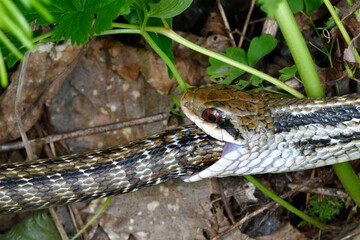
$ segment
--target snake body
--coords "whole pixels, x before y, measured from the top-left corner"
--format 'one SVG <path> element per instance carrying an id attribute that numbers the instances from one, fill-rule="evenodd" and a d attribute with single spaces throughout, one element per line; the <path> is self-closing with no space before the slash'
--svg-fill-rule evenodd
<path id="1" fill-rule="evenodd" d="M 253 174 L 274 173 L 304 170 L 352 160 L 360 158 L 360 95 L 356 94 L 322 99 L 314 99 L 308 98 L 304 99 L 288 98 L 268 93 L 246 93 L 225 85 L 218 85 L 208 88 L 199 88 L 189 89 L 182 96 L 181 101 L 183 111 L 196 125 L 214 138 L 227 142 L 221 157 L 216 163 L 199 173 L 186 178 L 187 182 L 197 181 L 204 178 L 234 176 Z"/>
<path id="2" fill-rule="evenodd" d="M 119 194 L 134 191 L 140 188 L 163 182 L 169 179 L 182 176 L 185 181 L 197 181 L 203 178 L 302 170 L 352 160 L 359 157 L 360 139 L 360 95 L 349 95 L 341 97 L 320 99 L 301 99 L 285 98 L 266 93 L 245 93 L 226 86 L 222 85 L 208 88 L 189 89 L 182 95 L 181 102 L 182 108 L 186 115 L 197 124 L 199 129 L 192 125 L 162 132 L 130 143 L 95 151 L 30 162 L 0 165 L 0 213 L 6 213 L 44 208 Z"/>
<path id="3" fill-rule="evenodd" d="M 148 186 L 161 183 L 169 179 L 192 174 L 208 167 L 219 159 L 224 143 L 214 139 L 193 125 L 170 130 L 128 143 L 110 148 L 97 150 L 79 154 L 74 154 L 51 159 L 46 159 L 29 162 L 6 164 L 0 165 L 0 214 L 29 210 L 41 209 L 80 201 L 93 199 L 130 192 Z"/>

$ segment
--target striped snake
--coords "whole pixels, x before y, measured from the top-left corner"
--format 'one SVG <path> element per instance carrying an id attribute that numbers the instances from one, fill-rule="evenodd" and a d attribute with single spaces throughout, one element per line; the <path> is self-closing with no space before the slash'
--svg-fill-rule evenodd
<path id="1" fill-rule="evenodd" d="M 308 169 L 356 159 L 360 148 L 360 95 L 350 95 L 339 97 L 320 99 L 300 99 L 286 98 L 267 93 L 246 93 L 221 84 L 212 87 L 188 89 L 181 97 L 181 107 L 185 113 L 199 128 L 192 125 L 165 131 L 146 138 L 109 148 L 54 158 L 22 163 L 0 164 L 0 213 L 6 213 L 46 208 L 84 200 L 99 198 L 134 191 L 140 188 L 160 183 L 173 178 L 182 177 L 184 181 L 190 182 L 212 177 L 238 176 L 248 174 L 275 173 Z"/>

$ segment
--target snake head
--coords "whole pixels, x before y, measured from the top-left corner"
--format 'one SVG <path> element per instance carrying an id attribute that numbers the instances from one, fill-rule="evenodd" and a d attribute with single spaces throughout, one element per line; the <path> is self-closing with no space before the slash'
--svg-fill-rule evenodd
<path id="1" fill-rule="evenodd" d="M 249 94 L 226 85 L 214 85 L 214 86 L 203 88 L 191 88 L 186 90 L 182 95 L 180 99 L 180 104 L 183 111 L 189 119 L 193 121 L 196 125 L 208 134 L 217 139 L 228 142 L 238 144 L 246 144 L 252 137 L 251 131 L 256 128 L 259 109 L 258 97 L 261 96 L 256 94 Z"/>

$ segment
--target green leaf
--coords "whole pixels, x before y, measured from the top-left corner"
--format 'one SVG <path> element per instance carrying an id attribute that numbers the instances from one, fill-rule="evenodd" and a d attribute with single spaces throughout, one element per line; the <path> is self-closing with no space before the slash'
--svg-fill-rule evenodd
<path id="1" fill-rule="evenodd" d="M 303 11 L 304 7 L 304 3 L 303 0 L 287 0 L 288 3 L 290 7 L 292 12 L 295 13 L 297 13 Z"/>
<path id="2" fill-rule="evenodd" d="M 261 10 L 265 12 L 270 18 L 274 18 L 275 15 L 277 10 L 278 4 L 283 0 L 257 0 L 258 4 L 260 4 L 260 6 Z"/>
<path id="3" fill-rule="evenodd" d="M 307 13 L 310 14 L 321 6 L 323 2 L 323 0 L 305 0 L 305 8 Z"/>
<path id="4" fill-rule="evenodd" d="M 14 227 L 6 234 L 1 237 L 0 240 L 15 240 L 13 239 L 20 240 L 36 239 L 47 240 L 60 240 L 61 238 L 58 232 L 56 227 L 51 218 L 49 218 L 45 212 L 41 211 L 42 212 L 36 212 L 27 217 Z"/>
<path id="5" fill-rule="evenodd" d="M 4 55 L 4 57 L 8 56 L 11 53 L 15 55 L 18 59 L 23 59 L 23 55 L 22 54 L 18 49 L 21 45 L 21 43 L 20 41 L 9 34 L 5 35 L 0 29 L 0 50 Z"/>
<path id="6" fill-rule="evenodd" d="M 30 27 L 26 20 L 22 14 L 14 3 L 8 1 L 2 2 L 0 0 L 0 29 L 4 29 L 4 32 L 9 32 L 22 42 L 23 45 L 30 49 L 35 47 L 31 40 L 32 40 L 32 32 Z"/>
<path id="7" fill-rule="evenodd" d="M 184 11 L 191 5 L 192 1 L 193 0 L 160 0 L 159 2 L 155 3 L 150 3 L 148 4 L 150 8 L 149 13 L 148 11 L 149 16 L 153 17 L 166 18 L 171 18 L 180 14 Z"/>
<path id="8" fill-rule="evenodd" d="M 20 30 L 17 30 L 21 32 L 24 34 L 28 37 L 31 37 L 32 32 L 31 28 L 22 14 L 15 4 L 11 1 L 1 1 L 0 4 L 0 8 L 2 13 L 1 16 L 2 20 L 0 23 L 0 27 L 9 31 L 12 31 L 11 26 L 15 26 Z M 8 23 L 11 22 L 11 25 Z M 6 22 L 2 21 L 6 20 Z"/>
<path id="9" fill-rule="evenodd" d="M 180 98 L 175 96 L 172 96 L 171 99 L 176 105 L 180 106 Z"/>
<path id="10" fill-rule="evenodd" d="M 250 81 L 252 85 L 257 87 L 262 83 L 263 79 L 259 78 L 258 76 L 252 75 L 250 79 Z"/>
<path id="11" fill-rule="evenodd" d="M 282 73 L 280 77 L 280 80 L 283 81 L 287 80 L 296 76 L 297 69 L 296 65 L 294 65 L 290 67 L 286 67 L 278 71 L 281 73 Z"/>
<path id="12" fill-rule="evenodd" d="M 40 1 L 36 0 L 29 0 L 30 4 L 29 5 L 35 8 L 37 12 L 41 14 L 48 22 L 53 22 L 54 20 L 53 16 L 49 13 L 47 9 Z M 42 1 L 49 5 L 50 1 L 48 0 L 44 0 Z"/>
<path id="13" fill-rule="evenodd" d="M 209 58 L 209 61 L 210 65 L 207 69 L 206 72 L 210 75 L 210 79 L 213 80 L 217 78 L 223 77 L 227 76 L 224 81 L 220 82 L 224 84 L 229 84 L 234 80 L 245 73 L 245 71 L 237 68 L 235 68 L 223 62 L 213 58 Z M 242 49 L 234 47 L 228 47 L 225 54 L 223 53 L 219 53 L 229 58 L 244 64 L 248 65 L 246 52 Z"/>
<path id="14" fill-rule="evenodd" d="M 7 67 L 10 68 L 14 66 L 18 61 L 23 60 L 18 58 L 18 57 L 11 53 L 11 54 L 8 55 L 7 60 Z M 19 49 L 20 52 L 23 56 L 28 50 L 28 49 L 24 47 Z"/>
<path id="15" fill-rule="evenodd" d="M 129 13 L 130 13 L 130 5 L 135 1 L 133 0 L 115 0 L 113 1 L 107 5 L 104 3 L 97 12 L 97 19 L 94 25 L 93 33 L 98 34 L 105 30 L 113 28 L 112 27 L 112 21 L 118 17 L 120 15 L 125 15 Z"/>
<path id="16" fill-rule="evenodd" d="M 120 15 L 130 13 L 130 7 L 134 0 L 88 0 L 84 1 L 74 0 L 51 0 L 51 4 L 47 8 L 54 18 L 54 22 L 55 26 L 54 31 L 56 41 L 71 39 L 71 42 L 78 45 L 87 43 L 90 36 L 101 33 L 102 31 L 110 29 L 112 26 L 112 21 Z M 31 9 L 25 11 L 25 15 L 27 19 L 32 21 L 39 18 L 38 25 L 48 25 L 50 22 Z"/>
<path id="17" fill-rule="evenodd" d="M 329 17 L 329 18 L 325 24 L 325 26 L 321 28 L 318 29 L 331 29 L 335 27 L 336 25 L 335 21 L 333 17 Z"/>
<path id="18" fill-rule="evenodd" d="M 2 88 L 6 88 L 8 85 L 8 80 L 7 71 L 5 65 L 4 59 L 2 54 L 0 50 L 0 84 Z"/>
<path id="19" fill-rule="evenodd" d="M 277 44 L 277 40 L 270 35 L 268 34 L 263 34 L 265 35 L 260 36 L 260 38 L 257 37 L 253 38 L 250 44 L 248 51 L 247 58 L 249 66 L 252 66 L 256 64 L 259 60 L 269 53 L 275 48 Z"/>

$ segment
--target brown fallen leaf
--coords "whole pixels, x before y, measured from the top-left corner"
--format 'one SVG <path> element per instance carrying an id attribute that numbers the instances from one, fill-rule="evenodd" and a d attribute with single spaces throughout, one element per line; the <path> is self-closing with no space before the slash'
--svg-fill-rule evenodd
<path id="1" fill-rule="evenodd" d="M 159 113 L 168 112 L 168 108 L 170 101 L 170 96 L 162 96 L 146 83 L 141 75 L 136 79 L 129 82 L 123 79 L 114 68 L 109 58 L 113 50 L 117 52 L 121 51 L 125 56 L 118 55 L 117 61 L 126 57 L 131 58 L 127 54 L 131 52 L 135 54 L 140 51 L 117 42 L 112 43 L 107 40 L 94 40 L 89 47 L 89 51 L 82 57 L 76 69 L 67 77 L 58 93 L 54 98 L 52 103 L 49 107 L 49 113 L 51 121 L 59 133 L 67 132 L 116 122 L 123 122 Z M 141 126 L 137 126 L 129 128 L 67 140 L 67 143 L 71 151 L 77 152 L 89 149 L 114 145 L 127 142 L 163 130 L 167 124 L 163 122 L 156 122 Z"/>
<path id="2" fill-rule="evenodd" d="M 37 45 L 36 51 L 30 53 L 21 98 L 18 110 L 23 121 L 25 131 L 29 130 L 36 122 L 39 118 L 42 112 L 43 105 L 49 102 L 57 92 L 66 76 L 76 65 L 76 59 L 82 51 L 82 47 L 73 46 L 69 43 L 56 46 L 51 43 Z M 15 122 L 14 107 L 15 97 L 19 72 L 19 68 L 11 77 L 11 84 L 0 97 L 0 144 L 17 138 L 20 136 L 16 121 Z"/>

